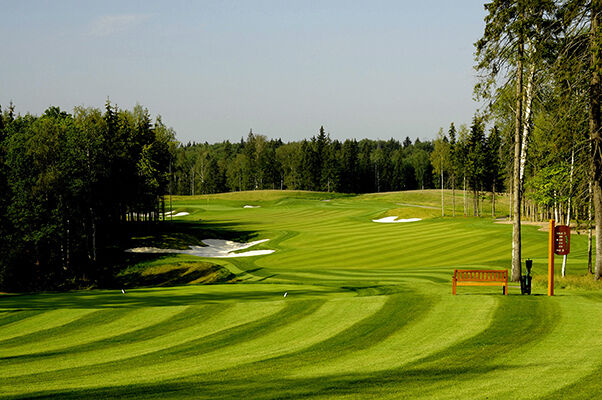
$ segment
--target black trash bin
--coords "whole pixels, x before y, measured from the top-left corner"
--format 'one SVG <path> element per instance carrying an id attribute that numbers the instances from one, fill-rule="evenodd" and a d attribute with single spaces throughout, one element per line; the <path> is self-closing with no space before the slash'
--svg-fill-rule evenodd
<path id="1" fill-rule="evenodd" d="M 531 286 L 532 278 L 530 274 L 531 273 L 532 265 L 532 260 L 527 258 L 526 262 L 526 266 L 527 274 L 525 275 L 521 275 L 520 279 L 521 285 L 521 294 L 526 294 L 530 295 L 531 293 Z"/>

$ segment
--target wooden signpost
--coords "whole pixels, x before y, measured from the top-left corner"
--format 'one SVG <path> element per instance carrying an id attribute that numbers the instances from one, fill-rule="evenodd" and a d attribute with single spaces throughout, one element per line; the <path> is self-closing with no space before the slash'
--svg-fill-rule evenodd
<path id="1" fill-rule="evenodd" d="M 562 225 L 555 226 L 555 221 L 550 219 L 549 228 L 549 243 L 548 266 L 548 296 L 554 296 L 554 255 L 567 255 L 570 251 L 570 226 Z"/>

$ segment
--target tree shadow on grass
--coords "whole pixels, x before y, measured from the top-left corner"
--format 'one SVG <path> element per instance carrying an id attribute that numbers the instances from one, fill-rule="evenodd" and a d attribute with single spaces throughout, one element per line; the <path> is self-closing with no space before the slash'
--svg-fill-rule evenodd
<path id="1" fill-rule="evenodd" d="M 193 293 L 188 290 L 183 291 L 178 287 L 158 289 L 152 288 L 141 288 L 129 291 L 124 294 L 119 290 L 76 291 L 64 293 L 55 293 L 51 292 L 28 295 L 6 295 L 0 296 L 0 310 L 23 310 L 58 309 L 62 308 L 75 309 L 130 308 L 198 305 L 229 302 L 264 301 L 283 300 L 282 289 L 261 288 L 238 291 L 234 290 L 204 290 Z M 327 289 L 321 288 L 315 290 L 296 288 L 289 289 L 287 301 L 300 299 L 330 297 L 334 294 L 347 292 L 347 290 L 336 287 Z M 216 287 L 221 285 L 211 285 Z"/>
<path id="2" fill-rule="evenodd" d="M 203 239 L 222 239 L 243 242 L 247 242 L 257 237 L 258 232 L 241 229 L 240 225 L 232 222 L 178 221 L 169 222 L 165 221 L 160 223 L 130 223 L 125 225 L 124 239 L 120 241 L 121 245 L 107 252 L 107 258 L 103 264 L 111 266 L 97 282 L 97 287 L 117 289 L 124 286 L 135 287 L 154 285 L 176 285 L 191 282 L 203 278 L 203 272 L 196 271 L 194 276 L 184 271 L 171 271 L 151 278 L 138 275 L 139 281 L 135 280 L 136 276 L 131 274 L 126 280 L 118 274 L 134 266 L 159 260 L 173 255 L 126 252 L 127 249 L 139 247 L 153 247 L 169 249 L 187 249 L 191 246 L 204 246 Z M 213 282 L 232 281 L 235 277 L 222 267 L 215 264 L 206 263 L 211 266 L 205 273 L 219 275 Z M 187 276 L 178 278 L 178 274 Z"/>
<path id="3" fill-rule="evenodd" d="M 234 282 L 237 276 L 226 268 L 212 263 L 201 261 L 181 261 L 177 258 L 169 257 L 165 257 L 165 264 L 157 267 L 141 267 L 137 269 L 129 269 L 121 273 L 117 278 L 120 288 L 147 287 L 159 287 L 183 285 L 194 283 L 203 284 L 210 284 L 230 282 Z"/>
<path id="4" fill-rule="evenodd" d="M 411 369 L 406 371 L 397 369 L 373 373 L 357 374 L 343 374 L 306 378 L 291 378 L 281 375 L 276 371 L 260 376 L 231 378 L 217 375 L 212 378 L 196 379 L 192 377 L 176 380 L 170 380 L 154 384 L 138 384 L 90 389 L 63 390 L 32 393 L 22 396 L 15 396 L 14 399 L 104 399 L 108 398 L 121 399 L 143 398 L 148 399 L 166 399 L 183 398 L 206 399 L 233 399 L 248 398 L 265 400 L 270 399 L 287 399 L 338 396 L 352 396 L 356 398 L 377 398 L 381 396 L 395 394 L 402 396 L 419 393 L 423 395 L 429 392 L 435 395 L 438 390 L 444 390 L 453 383 L 464 381 L 493 372 L 512 368 L 504 365 L 487 365 L 478 367 L 450 368 L 441 367 L 426 369 Z"/>
<path id="5" fill-rule="evenodd" d="M 128 226 L 130 237 L 128 247 L 146 247 L 175 248 L 186 248 L 192 245 L 203 245 L 202 239 L 222 239 L 243 242 L 249 241 L 257 236 L 257 232 L 241 229 L 240 224 L 224 221 L 216 222 L 194 221 L 176 221 L 154 224 L 132 224 Z"/>
<path id="6" fill-rule="evenodd" d="M 430 306 L 423 296 L 416 295 L 409 298 L 391 298 L 377 314 L 362 320 L 333 337 L 296 352 L 212 372 L 202 373 L 176 379 L 169 379 L 156 383 L 144 383 L 88 389 L 70 389 L 32 393 L 15 398 L 45 399 L 104 398 L 214 398 L 227 399 L 244 397 L 259 399 L 347 396 L 359 398 L 375 398 L 397 395 L 401 398 L 409 398 L 417 394 L 436 398 L 437 394 L 455 387 L 470 389 L 471 381 L 484 377 L 491 373 L 516 369 L 512 363 L 496 362 L 497 357 L 504 356 L 510 351 L 525 347 L 549 334 L 557 322 L 558 305 L 536 301 L 532 298 L 525 298 L 520 301 L 503 301 L 496 309 L 491 325 L 483 331 L 463 341 L 404 365 L 379 372 L 359 373 L 345 373 L 296 378 L 288 373 L 311 372 L 314 364 L 361 349 L 366 349 L 395 333 L 426 311 Z M 233 342 L 220 337 L 217 342 L 226 345 Z M 519 366 L 527 370 L 537 363 Z M 508 389 L 507 398 L 512 398 L 512 389 Z M 284 321 L 288 318 L 277 318 Z"/>

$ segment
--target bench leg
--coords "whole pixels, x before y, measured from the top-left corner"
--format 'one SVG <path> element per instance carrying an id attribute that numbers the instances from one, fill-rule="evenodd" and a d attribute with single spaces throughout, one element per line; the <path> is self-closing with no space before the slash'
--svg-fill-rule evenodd
<path id="1" fill-rule="evenodd" d="M 452 294 L 455 295 L 456 295 L 456 278 L 454 278 L 456 277 L 452 278 Z"/>

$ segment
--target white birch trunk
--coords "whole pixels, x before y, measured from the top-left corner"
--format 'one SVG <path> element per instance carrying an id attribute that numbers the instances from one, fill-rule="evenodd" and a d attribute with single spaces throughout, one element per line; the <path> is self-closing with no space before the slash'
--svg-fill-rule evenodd
<path id="1" fill-rule="evenodd" d="M 515 157 L 519 153 L 518 168 L 518 174 L 514 173 L 514 176 L 517 181 L 514 184 L 515 201 L 514 208 L 513 241 L 512 274 L 512 281 L 519 281 L 521 273 L 521 213 L 523 182 L 525 170 L 528 144 L 528 138 L 530 130 L 530 123 L 533 95 L 533 83 L 535 68 L 534 62 L 530 63 L 526 88 L 523 95 L 523 104 L 524 112 L 522 120 L 522 134 L 517 137 L 518 142 L 515 146 Z M 516 131 L 520 133 L 520 126 Z M 521 111 L 517 107 L 517 112 Z M 517 167 L 515 159 L 515 168 Z"/>
<path id="2" fill-rule="evenodd" d="M 520 158 L 520 170 L 519 174 L 521 191 L 523 186 L 527 154 L 528 140 L 530 129 L 533 94 L 533 83 L 535 68 L 534 63 L 531 63 L 528 74 L 525 95 L 525 100 L 524 104 L 525 110 L 524 114 Z"/>
<path id="3" fill-rule="evenodd" d="M 524 122 L 523 117 L 523 64 L 524 44 L 519 36 L 517 62 L 516 97 L 516 103 L 515 118 L 513 174 L 513 193 L 512 216 L 513 220 L 512 243 L 512 258 L 511 281 L 517 282 L 520 281 L 522 256 L 521 251 L 521 213 L 520 207 L 521 199 L 521 191 L 519 174 L 520 170 L 521 140 L 522 136 L 521 133 Z"/>
<path id="4" fill-rule="evenodd" d="M 452 175 L 452 216 L 455 217 L 455 175 L 456 174 Z"/>
<path id="5" fill-rule="evenodd" d="M 465 218 L 467 216 L 467 212 L 466 207 L 467 209 L 466 200 L 466 177 L 464 174 L 463 183 L 463 200 L 464 214 Z"/>

